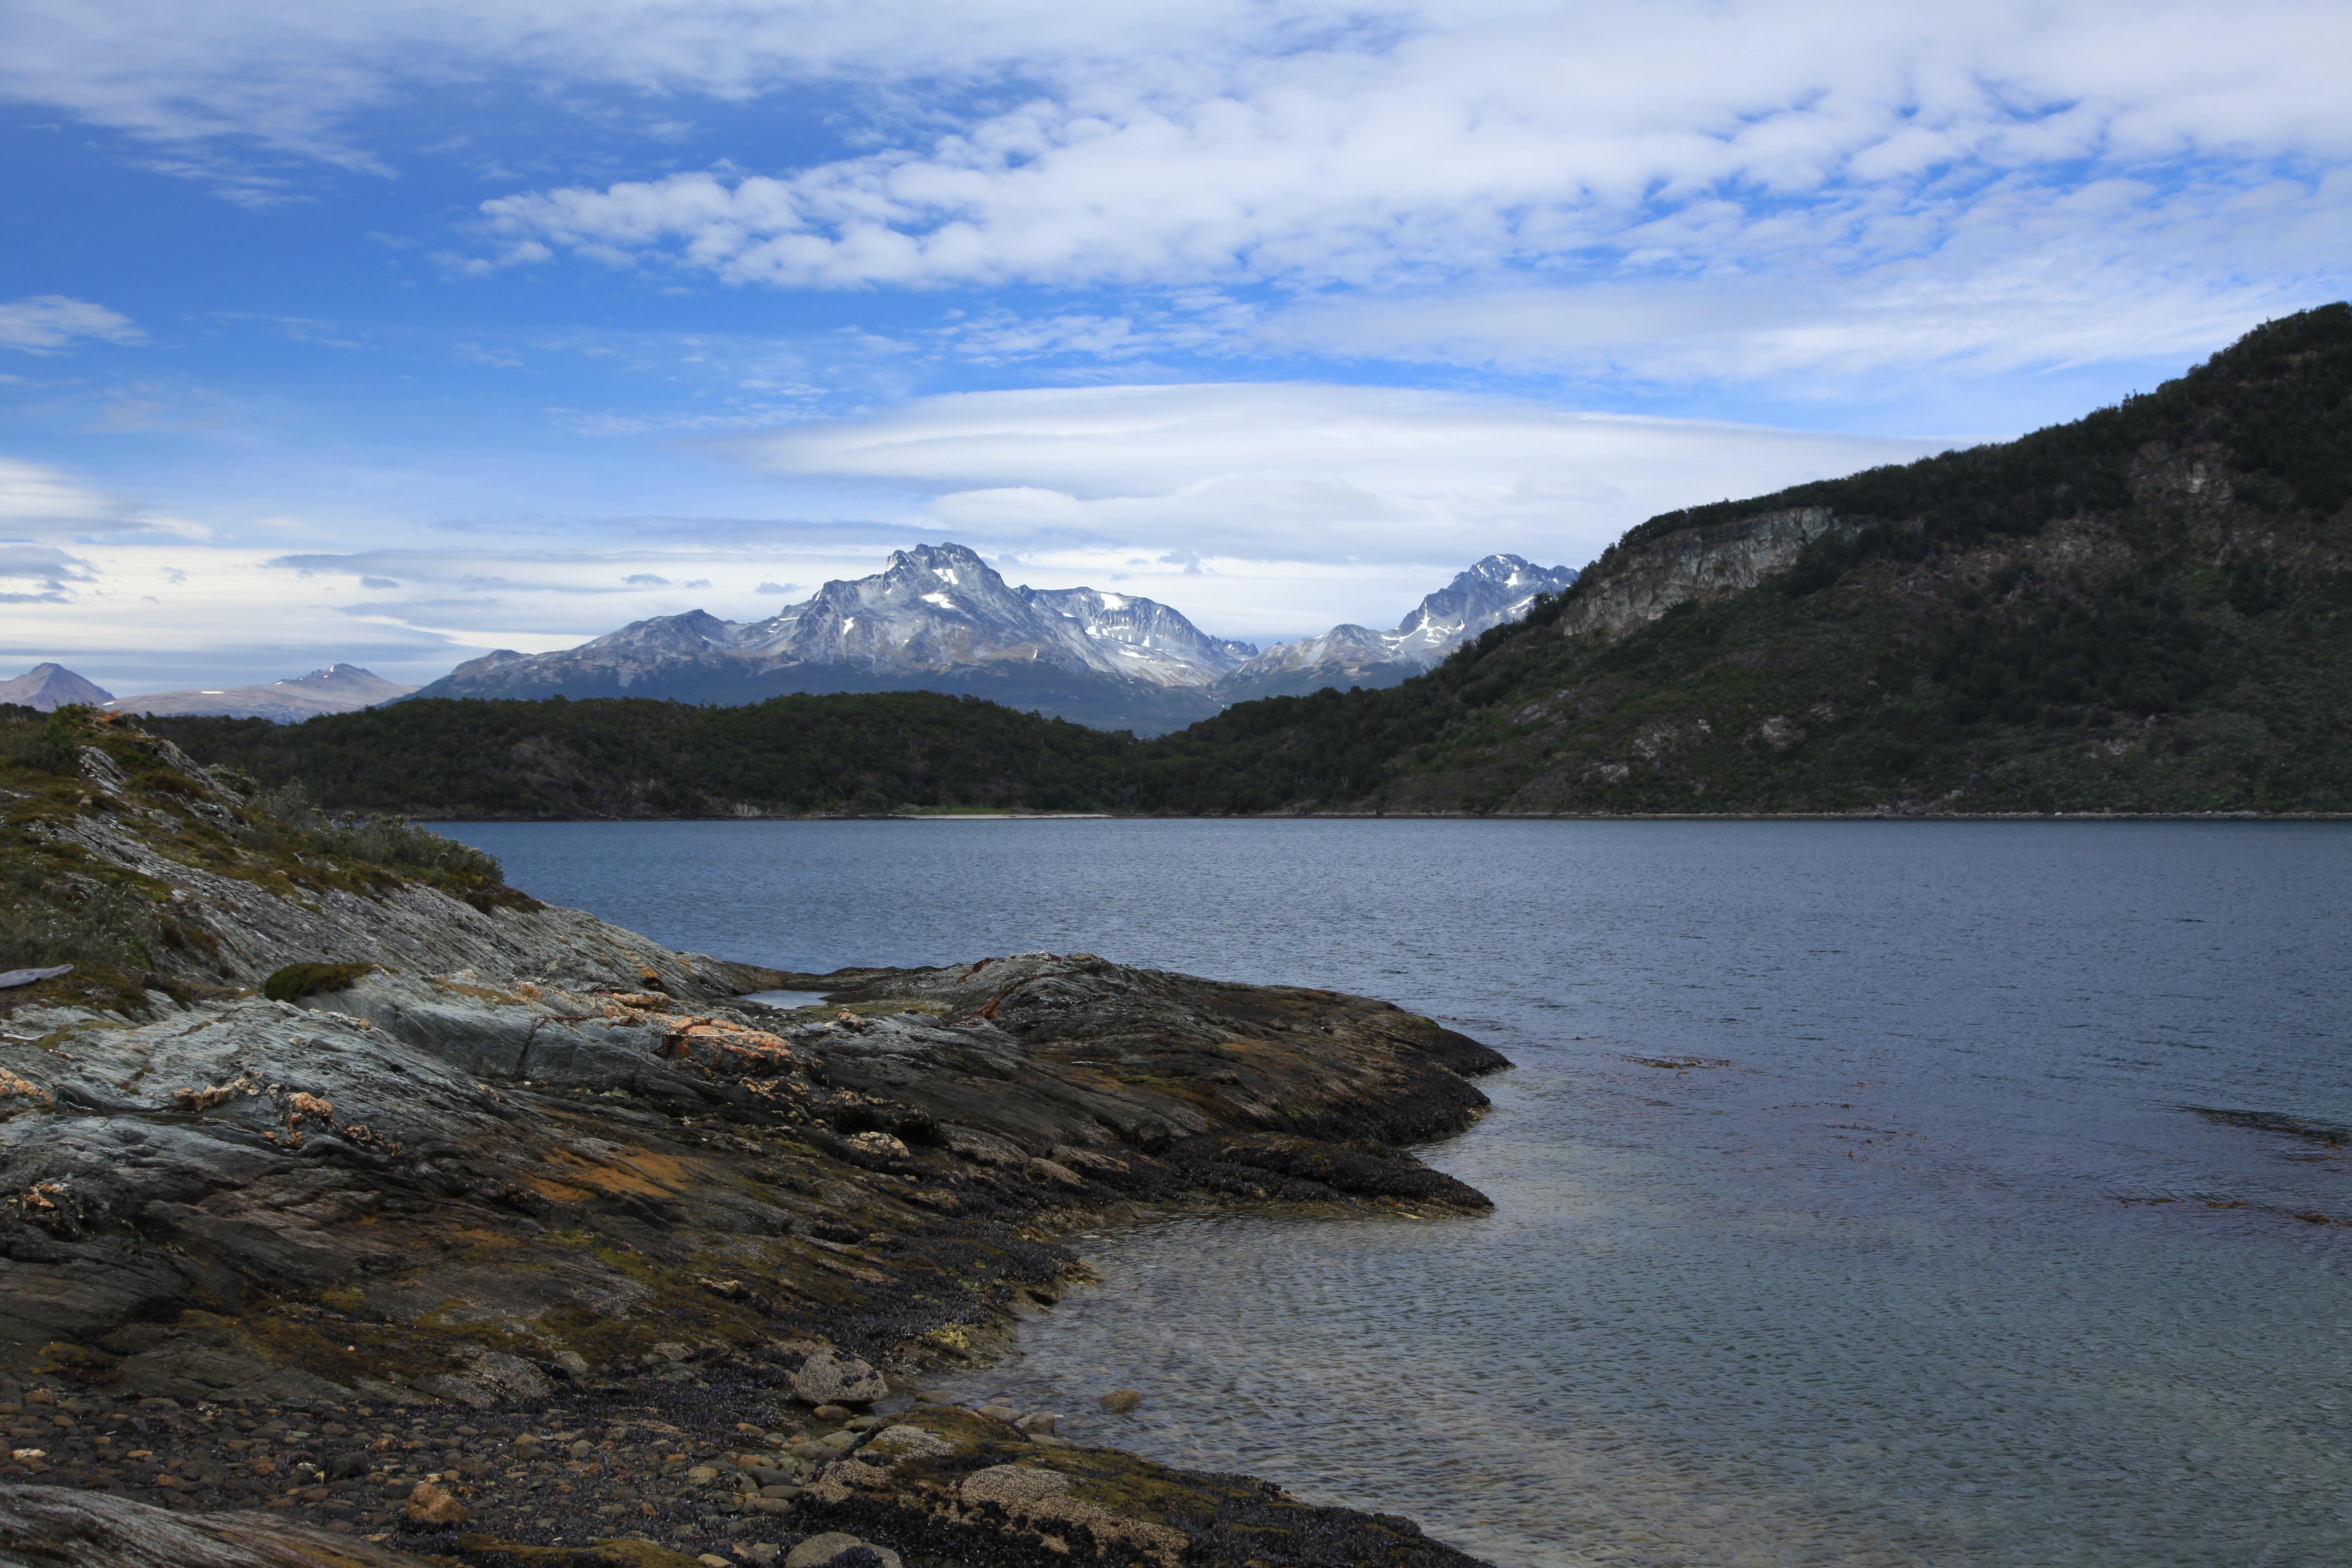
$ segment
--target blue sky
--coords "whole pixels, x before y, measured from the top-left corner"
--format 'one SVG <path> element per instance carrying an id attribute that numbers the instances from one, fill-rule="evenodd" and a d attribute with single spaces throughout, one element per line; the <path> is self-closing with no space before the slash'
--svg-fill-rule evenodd
<path id="1" fill-rule="evenodd" d="M 1168 600 L 1213 632 L 1265 642 L 1349 619 L 1384 625 L 1470 560 L 1497 549 L 1575 565 L 1653 511 L 2020 432 L 2155 384 L 2263 319 L 2347 292 L 2352 10 L 2317 4 L 1590 4 L 782 5 L 518 0 L 333 7 L 223 0 L 114 8 L 23 0 L 0 15 L 0 667 L 55 658 L 122 692 L 278 678 L 341 658 L 417 681 L 491 647 L 562 647 L 646 614 L 761 615 L 919 538 L 972 543 L 1018 583 L 1114 587 Z"/>

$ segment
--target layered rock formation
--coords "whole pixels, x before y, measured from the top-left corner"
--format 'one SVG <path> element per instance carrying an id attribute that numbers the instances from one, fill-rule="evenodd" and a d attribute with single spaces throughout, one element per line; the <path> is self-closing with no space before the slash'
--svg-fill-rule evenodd
<path id="1" fill-rule="evenodd" d="M 830 1519 L 902 1549 L 987 1538 L 999 1563 L 1054 1562 L 1076 1539 L 1118 1561 L 1224 1561 L 1236 1531 L 1296 1529 L 1370 1562 L 1462 1563 L 1402 1524 L 1301 1506 L 1255 1483 L 1193 1477 L 991 1426 L 947 1426 L 905 1472 L 833 1449 L 795 1458 L 813 1405 L 880 1399 L 926 1367 L 963 1363 L 1084 1272 L 1052 1237 L 1158 1205 L 1247 1202 L 1473 1214 L 1486 1200 L 1402 1149 L 1467 1125 L 1486 1104 L 1466 1076 L 1507 1064 L 1478 1043 L 1382 1003 L 1328 992 L 1234 985 L 1072 954 L 1029 953 L 937 968 L 796 975 L 701 957 L 495 887 L 467 898 L 277 837 L 248 803 L 126 725 L 97 726 L 62 789 L 24 772 L 5 787 L 16 841 L 149 896 L 174 934 L 150 972 L 75 972 L 0 992 L 0 1414 L 28 1424 L 0 1485 L 65 1482 L 212 1510 L 266 1504 L 314 1524 L 374 1521 L 448 1551 L 468 1510 L 493 1551 L 611 1527 L 567 1481 L 544 1495 L 458 1463 L 489 1424 L 554 1430 L 635 1420 L 659 1428 L 630 1517 L 691 1542 L 759 1512 L 777 1530 Z M 349 1432 L 401 1410 L 453 1457 L 429 1469 L 392 1442 L 342 1455 L 299 1446 L 323 1421 Z M 693 1479 L 686 1462 L 743 1425 L 765 1454 Z M 382 1500 L 430 1483 L 453 1500 L 395 1513 Z M 768 1008 L 745 992 L 823 993 L 823 1005 Z M 1000 1498 L 971 1475 L 1039 1471 Z M 638 1476 L 611 1439 L 593 1464 Z"/>

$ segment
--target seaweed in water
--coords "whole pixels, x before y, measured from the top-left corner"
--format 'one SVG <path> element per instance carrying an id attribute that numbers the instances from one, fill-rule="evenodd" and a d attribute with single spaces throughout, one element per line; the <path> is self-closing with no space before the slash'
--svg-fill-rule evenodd
<path id="1" fill-rule="evenodd" d="M 2236 1110 L 2192 1106 L 2182 1106 L 2189 1112 L 2230 1125 L 2285 1134 L 2335 1145 L 2352 1143 L 2352 1129 L 2339 1124 L 2270 1111 Z"/>

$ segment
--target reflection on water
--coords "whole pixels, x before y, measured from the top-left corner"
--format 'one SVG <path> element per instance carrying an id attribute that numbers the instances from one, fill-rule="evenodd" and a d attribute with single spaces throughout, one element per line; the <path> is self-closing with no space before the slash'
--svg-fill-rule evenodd
<path id="1" fill-rule="evenodd" d="M 1486 1082 L 1496 1112 L 1430 1158 L 1496 1198 L 1491 1216 L 1429 1222 L 1183 1217 L 1082 1242 L 1107 1279 L 1025 1326 L 1013 1359 L 960 1385 L 1062 1412 L 1069 1436 L 1114 1440 L 1171 1462 L 1264 1474 L 1304 1497 L 1413 1514 L 1436 1534 L 1504 1564 L 2344 1564 L 2352 1554 L 2352 1158 L 2281 1121 L 2221 1122 L 2185 1106 L 2350 1124 L 2352 831 L 2332 826 L 1094 822 L 474 827 L 520 884 L 704 950 L 802 969 L 1083 946 L 1126 961 L 1365 991 L 1454 1019 L 1521 1064 Z M 1150 1395 L 1133 1416 L 1102 1415 L 1094 1396 L 1129 1384 Z M 665 898 L 654 864 L 694 896 Z"/>

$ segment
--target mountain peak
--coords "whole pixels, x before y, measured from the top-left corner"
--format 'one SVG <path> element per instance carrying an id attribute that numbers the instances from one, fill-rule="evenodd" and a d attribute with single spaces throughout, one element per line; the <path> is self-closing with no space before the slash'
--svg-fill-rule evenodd
<path id="1" fill-rule="evenodd" d="M 112 700 L 112 694 L 56 662 L 43 662 L 15 679 L 0 682 L 0 703 L 22 705 L 47 712 L 69 704 L 100 705 Z"/>
<path id="2" fill-rule="evenodd" d="M 1263 654 L 1251 644 L 1207 636 L 1174 608 L 1140 595 L 1092 588 L 1013 587 L 971 547 L 945 540 L 891 550 L 881 571 L 864 578 L 826 581 L 809 599 L 743 626 L 699 611 L 641 620 L 571 649 L 525 658 L 504 654 L 463 665 L 424 693 L 435 697 L 646 696 L 738 703 L 793 690 L 986 689 L 1017 704 L 1041 699 L 1045 710 L 1150 733 L 1212 714 L 1228 702 L 1258 694 L 1250 681 L 1391 684 L 1430 666 L 1464 638 L 1523 612 L 1538 593 L 1563 588 L 1575 573 L 1538 567 L 1513 554 L 1490 555 L 1459 574 L 1391 634 L 1349 625 Z"/>

